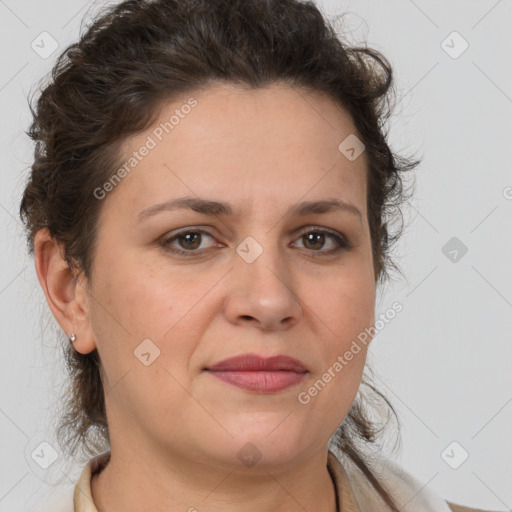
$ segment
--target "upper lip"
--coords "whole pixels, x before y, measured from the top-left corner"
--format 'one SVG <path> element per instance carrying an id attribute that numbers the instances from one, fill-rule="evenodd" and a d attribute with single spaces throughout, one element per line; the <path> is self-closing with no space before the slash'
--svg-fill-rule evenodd
<path id="1" fill-rule="evenodd" d="M 262 356 L 255 354 L 244 354 L 223 360 L 211 366 L 209 366 L 205 369 L 212 371 L 293 371 L 299 373 L 305 373 L 307 370 L 302 362 L 294 358 L 284 355 L 280 355 L 269 357 Z"/>

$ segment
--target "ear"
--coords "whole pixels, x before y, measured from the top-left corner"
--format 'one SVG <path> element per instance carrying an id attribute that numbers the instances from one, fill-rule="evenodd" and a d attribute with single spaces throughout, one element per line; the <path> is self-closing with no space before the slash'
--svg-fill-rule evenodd
<path id="1" fill-rule="evenodd" d="M 64 258 L 64 247 L 59 243 L 53 240 L 47 228 L 43 228 L 37 232 L 34 241 L 34 251 L 36 272 L 48 304 L 55 318 L 68 337 L 75 332 L 76 339 L 72 346 L 81 354 L 86 354 L 97 348 L 90 324 L 88 283 L 85 278 L 72 271 Z"/>

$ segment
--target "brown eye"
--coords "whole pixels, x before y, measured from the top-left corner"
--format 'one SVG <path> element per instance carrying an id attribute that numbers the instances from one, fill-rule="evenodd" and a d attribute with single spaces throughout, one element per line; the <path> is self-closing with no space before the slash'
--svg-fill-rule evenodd
<path id="1" fill-rule="evenodd" d="M 322 228 L 314 229 L 309 228 L 309 231 L 304 231 L 298 238 L 302 244 L 302 248 L 319 256 L 331 255 L 345 249 L 349 249 L 350 245 L 343 235 Z M 215 245 L 202 247 L 205 237 L 214 240 L 213 236 L 205 231 L 199 229 L 193 230 L 188 230 L 179 232 L 162 241 L 162 245 L 165 250 L 179 255 L 190 256 L 200 255 Z"/>
<path id="2" fill-rule="evenodd" d="M 325 255 L 336 253 L 344 249 L 349 248 L 349 244 L 343 236 L 324 229 L 316 229 L 312 230 L 310 230 L 302 233 L 299 238 L 302 242 L 304 248 L 310 251 L 319 253 L 320 255 L 327 254 Z M 327 245 L 331 246 L 326 250 L 321 250 Z"/>
<path id="3" fill-rule="evenodd" d="M 326 235 L 324 233 L 316 232 L 311 232 L 301 237 L 305 242 L 306 248 L 313 249 L 320 249 L 324 246 L 325 242 Z"/>
<path id="4" fill-rule="evenodd" d="M 176 238 L 181 246 L 186 249 L 196 249 L 199 247 L 201 239 L 201 234 L 191 232 L 193 233 L 188 233 L 181 235 Z"/>
<path id="5" fill-rule="evenodd" d="M 199 250 L 205 236 L 214 239 L 211 235 L 204 231 L 200 230 L 189 230 L 187 231 L 183 231 L 172 236 L 163 241 L 162 245 L 165 249 L 179 254 L 190 255 L 199 254 L 208 248 L 203 247 Z M 178 247 L 174 245 L 174 241 L 178 243 Z"/>

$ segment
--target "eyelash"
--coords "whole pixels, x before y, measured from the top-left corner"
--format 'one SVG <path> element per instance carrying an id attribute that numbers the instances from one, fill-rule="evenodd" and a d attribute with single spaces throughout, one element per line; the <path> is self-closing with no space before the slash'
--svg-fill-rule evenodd
<path id="1" fill-rule="evenodd" d="M 337 233 L 327 229 L 318 227 L 311 227 L 297 235 L 300 240 L 304 235 L 312 233 L 319 234 L 325 234 L 333 238 L 339 246 L 335 248 L 327 251 L 317 251 L 311 250 L 314 254 L 315 257 L 330 256 L 351 248 L 350 244 L 343 235 Z M 170 244 L 174 241 L 188 234 L 202 234 L 214 238 L 210 233 L 201 229 L 187 229 L 176 234 L 162 241 L 163 250 L 188 257 L 198 255 L 209 249 L 189 251 L 181 249 L 171 248 Z"/>

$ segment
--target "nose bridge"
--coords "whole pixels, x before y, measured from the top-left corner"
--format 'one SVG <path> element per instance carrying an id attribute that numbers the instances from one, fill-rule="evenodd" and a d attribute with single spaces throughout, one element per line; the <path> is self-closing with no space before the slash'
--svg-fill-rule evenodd
<path id="1" fill-rule="evenodd" d="M 285 249 L 276 237 L 277 229 L 267 230 L 262 229 L 258 231 L 254 230 L 250 231 L 255 235 L 249 235 L 237 246 L 236 251 L 240 260 L 236 264 L 243 269 L 243 273 L 248 276 L 250 280 L 261 281 L 265 281 L 265 286 L 273 286 L 274 281 L 277 281 L 276 285 L 284 286 L 283 281 L 288 282 L 290 269 L 287 267 Z"/>
<path id="2" fill-rule="evenodd" d="M 301 309 L 297 299 L 292 270 L 288 264 L 286 256 L 283 252 L 286 248 L 276 240 L 276 230 L 266 231 L 262 229 L 254 236 L 248 236 L 236 247 L 236 255 L 232 278 L 234 283 L 229 300 L 228 312 L 233 322 L 242 317 L 247 320 L 248 316 L 265 328 L 275 328 L 280 325 L 286 320 L 287 325 L 301 316 Z"/>

